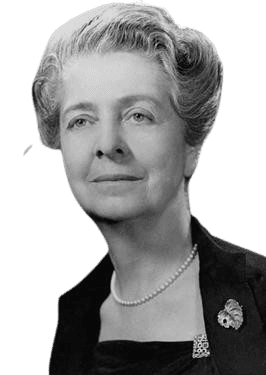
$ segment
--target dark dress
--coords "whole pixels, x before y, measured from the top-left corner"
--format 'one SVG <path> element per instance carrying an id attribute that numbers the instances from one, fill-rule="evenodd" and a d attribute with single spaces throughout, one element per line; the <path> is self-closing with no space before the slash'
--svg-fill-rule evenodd
<path id="1" fill-rule="evenodd" d="M 156 341 L 142 342 L 128 340 L 111 340 L 96 343 L 93 354 L 94 362 L 88 374 L 99 375 L 152 375 L 219 375 L 214 359 L 210 354 L 209 349 L 208 342 L 205 341 L 206 349 L 201 347 L 205 345 L 199 342 L 195 349 L 195 341 L 169 342 L 160 342 Z M 195 352 L 200 358 L 192 358 Z"/>
<path id="2" fill-rule="evenodd" d="M 198 244 L 198 252 L 200 264 L 199 273 L 200 290 L 202 299 L 205 327 L 210 349 L 210 356 L 206 357 L 193 359 L 191 355 L 191 343 L 155 343 L 120 342 L 98 343 L 100 328 L 100 308 L 110 293 L 110 282 L 113 271 L 113 265 L 108 254 L 92 272 L 75 287 L 59 298 L 59 313 L 57 330 L 54 342 L 50 364 L 50 375 L 83 375 L 96 374 L 151 374 L 186 374 L 256 375 L 266 375 L 266 258 L 212 236 L 195 218 L 191 217 L 191 224 L 192 242 Z M 219 313 L 224 312 L 227 302 L 232 299 L 237 301 L 243 310 L 243 322 L 239 329 L 228 327 L 218 320 Z M 144 356 L 149 358 L 146 364 L 141 360 Z"/>

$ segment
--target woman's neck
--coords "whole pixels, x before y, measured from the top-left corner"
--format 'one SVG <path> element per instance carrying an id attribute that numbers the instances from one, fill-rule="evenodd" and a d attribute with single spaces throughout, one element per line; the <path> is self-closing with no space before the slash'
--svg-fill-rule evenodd
<path id="1" fill-rule="evenodd" d="M 163 214 L 157 215 L 148 215 L 116 222 L 112 222 L 105 220 L 95 221 L 107 241 L 110 256 L 114 266 L 116 274 L 117 286 L 117 292 L 122 299 L 133 300 L 142 297 L 149 292 L 151 292 L 172 275 L 175 271 L 184 261 L 192 250 L 192 245 L 190 229 L 190 213 L 188 209 L 183 206 L 182 213 L 174 207 L 169 207 Z"/>

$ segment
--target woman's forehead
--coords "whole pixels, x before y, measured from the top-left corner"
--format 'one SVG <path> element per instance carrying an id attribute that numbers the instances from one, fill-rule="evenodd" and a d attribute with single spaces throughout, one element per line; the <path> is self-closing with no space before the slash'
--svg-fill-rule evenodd
<path id="1" fill-rule="evenodd" d="M 98 52 L 94 51 L 82 53 L 71 57 L 65 62 L 63 69 L 63 74 L 65 78 L 69 73 L 82 72 L 82 70 L 85 74 L 88 70 L 88 65 L 91 70 L 96 71 L 103 68 L 108 69 L 108 67 L 112 68 L 114 66 L 123 68 L 126 63 L 128 70 L 133 67 L 136 72 L 136 66 L 142 66 L 143 68 L 147 67 L 149 71 L 150 70 L 157 71 L 161 71 L 161 73 L 166 75 L 161 66 L 159 62 L 153 57 L 142 51 L 134 50 L 111 49 L 106 52 Z"/>
<path id="2" fill-rule="evenodd" d="M 141 100 L 150 101 L 158 104 L 164 100 L 165 93 L 169 91 L 169 84 L 161 70 L 159 64 L 137 53 L 113 52 L 107 55 L 93 54 L 81 57 L 71 62 L 64 70 L 62 83 L 65 97 L 65 102 L 73 102 L 73 94 L 77 102 L 81 101 L 86 97 L 92 100 L 102 100 L 110 98 L 119 100 L 121 104 L 132 101 Z"/>

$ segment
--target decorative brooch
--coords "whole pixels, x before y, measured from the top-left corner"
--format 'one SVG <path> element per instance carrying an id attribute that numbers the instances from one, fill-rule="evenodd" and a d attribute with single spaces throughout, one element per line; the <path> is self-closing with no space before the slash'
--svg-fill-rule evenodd
<path id="1" fill-rule="evenodd" d="M 218 315 L 218 321 L 220 325 L 226 328 L 230 328 L 230 326 L 236 330 L 238 330 L 241 326 L 243 322 L 243 313 L 242 308 L 237 301 L 233 299 L 229 299 L 226 303 L 224 309 L 219 312 Z"/>
<path id="2" fill-rule="evenodd" d="M 194 337 L 193 346 L 193 350 L 192 357 L 195 358 L 199 358 L 206 357 L 210 356 L 209 342 L 208 341 L 206 334 L 198 334 L 198 335 Z"/>

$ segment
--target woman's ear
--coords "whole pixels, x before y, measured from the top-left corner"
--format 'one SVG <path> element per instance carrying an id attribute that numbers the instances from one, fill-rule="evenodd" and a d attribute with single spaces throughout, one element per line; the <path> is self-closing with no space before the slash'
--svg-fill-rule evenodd
<path id="1" fill-rule="evenodd" d="M 185 177 L 190 178 L 193 174 L 196 168 L 200 154 L 201 146 L 194 146 L 186 145 L 185 154 L 185 158 L 184 175 Z"/>

